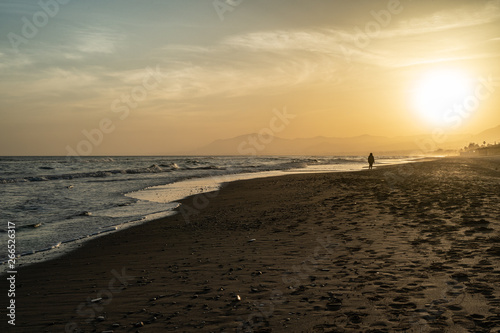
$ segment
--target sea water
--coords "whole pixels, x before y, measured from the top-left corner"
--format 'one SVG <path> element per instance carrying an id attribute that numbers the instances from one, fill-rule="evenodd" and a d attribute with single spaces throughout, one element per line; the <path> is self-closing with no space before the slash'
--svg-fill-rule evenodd
<path id="1" fill-rule="evenodd" d="M 15 223 L 16 233 L 16 253 L 21 264 L 50 258 L 46 252 L 60 253 L 72 248 L 69 244 L 78 244 L 95 236 L 155 218 L 170 215 L 179 204 L 175 201 L 193 194 L 215 190 L 223 183 L 228 181 L 303 172 L 351 171 L 360 170 L 367 165 L 365 157 L 172 157 L 85 157 L 77 158 L 55 157 L 0 157 L 0 195 L 1 201 L 0 234 L 1 244 L 7 244 L 7 227 L 9 221 Z M 392 164 L 408 161 L 403 157 L 386 157 L 377 159 L 378 164 Z M 4 267 L 7 259 L 7 247 L 0 249 L 0 261 Z"/>

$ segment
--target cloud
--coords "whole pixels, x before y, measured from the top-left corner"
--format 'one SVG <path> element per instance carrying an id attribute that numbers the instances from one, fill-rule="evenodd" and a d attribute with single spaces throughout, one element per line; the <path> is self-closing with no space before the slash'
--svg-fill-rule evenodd
<path id="1" fill-rule="evenodd" d="M 406 36 L 438 32 L 448 30 L 465 28 L 487 24 L 500 20 L 500 1 L 495 0 L 489 2 L 482 6 L 474 7 L 475 5 L 449 10 L 439 11 L 427 16 L 411 18 L 400 22 L 399 35 Z"/>
<path id="2" fill-rule="evenodd" d="M 35 11 L 40 10 L 40 6 L 32 1 L 14 0 L 16 1 L 8 0 L 0 4 L 0 13 L 19 16 L 24 15 L 32 15 Z"/>
<path id="3" fill-rule="evenodd" d="M 398 20 L 398 14 L 391 17 L 392 23 L 386 27 L 381 27 L 377 33 L 370 34 L 364 31 L 364 26 L 326 28 L 306 31 L 282 31 L 284 30 L 251 33 L 228 37 L 221 43 L 234 49 L 245 49 L 250 51 L 279 53 L 285 57 L 292 52 L 300 51 L 310 53 L 322 54 L 342 61 L 364 63 L 382 67 L 393 67 L 415 62 L 411 54 L 417 50 L 425 50 L 428 58 L 430 53 L 438 52 L 455 51 L 444 45 L 437 39 L 433 50 L 428 50 L 429 43 L 421 38 L 429 34 L 443 33 L 449 36 L 455 30 L 485 25 L 500 20 L 500 1 L 496 0 L 475 8 L 467 7 L 436 12 L 425 16 L 413 18 L 409 20 Z M 411 44 L 409 48 L 398 48 L 401 43 Z M 475 56 L 467 56 L 459 55 L 456 59 L 472 58 Z M 426 48 L 418 48 L 422 44 L 426 44 Z M 477 54 L 478 58 L 484 57 L 484 54 Z M 406 13 L 402 11 L 401 18 Z M 446 56 L 441 56 L 441 61 Z M 453 56 L 446 59 L 452 60 Z M 374 17 L 370 20 L 375 22 Z"/>
<path id="4" fill-rule="evenodd" d="M 0 64 L 0 70 L 4 75 L 8 72 L 12 72 L 28 66 L 32 64 L 33 60 L 29 56 L 22 54 L 17 55 L 13 56 L 11 52 L 7 52 L 5 53 L 1 53 L 0 56 L 1 61 Z"/>
<path id="5" fill-rule="evenodd" d="M 125 36 L 109 29 L 108 29 L 94 27 L 75 31 L 73 34 L 74 45 L 75 49 L 83 53 L 94 53 L 111 54 L 115 52 L 118 44 L 125 39 Z"/>
<path id="6" fill-rule="evenodd" d="M 44 72 L 43 78 L 38 81 L 40 86 L 40 87 L 47 86 L 52 88 L 56 90 L 63 90 L 69 87 L 74 88 L 81 88 L 90 86 L 95 84 L 97 80 L 97 77 L 86 71 L 84 72 L 76 70 L 67 70 L 59 68 L 50 68 Z"/>
<path id="7" fill-rule="evenodd" d="M 249 95 L 275 95 L 315 84 L 337 85 L 347 80 L 365 77 L 363 72 L 368 68 L 390 68 L 428 63 L 485 57 L 487 53 L 480 51 L 465 53 L 469 40 L 458 47 L 452 43 L 445 45 L 437 37 L 432 43 L 426 38 L 428 34 L 442 34 L 453 37 L 452 31 L 470 27 L 486 25 L 500 19 L 500 1 L 491 1 L 486 4 L 436 12 L 424 16 L 407 19 L 411 12 L 408 6 L 400 15 L 395 15 L 389 25 L 380 29 L 379 33 L 371 37 L 366 47 L 359 43 L 358 28 L 363 30 L 364 26 L 327 26 L 312 28 L 283 29 L 243 32 L 224 37 L 209 45 L 200 43 L 172 44 L 156 44 L 156 48 L 143 50 L 140 60 L 127 58 L 131 54 L 121 53 L 128 44 L 129 52 L 141 45 L 133 31 L 125 29 L 121 31 L 116 23 L 105 25 L 102 18 L 97 25 L 81 24 L 62 20 L 58 21 L 58 31 L 54 28 L 55 37 L 42 43 L 33 42 L 33 50 L 29 50 L 18 57 L 1 56 L 0 72 L 9 72 L 11 76 L 24 70 L 17 80 L 26 82 L 23 89 L 34 88 L 39 92 L 56 88 L 65 91 L 87 89 L 98 95 L 110 98 L 141 82 L 146 66 L 154 67 L 159 64 L 164 75 L 161 91 L 154 94 L 155 100 L 172 102 L 214 96 L 226 98 Z M 8 10 L 20 10 L 25 7 L 10 4 Z M 55 46 L 58 40 L 63 40 L 62 44 Z"/>
<path id="8" fill-rule="evenodd" d="M 475 8 L 463 8 L 438 12 L 408 21 L 397 20 L 394 16 L 392 25 L 381 29 L 379 34 L 372 37 L 368 46 L 362 47 L 356 44 L 357 36 L 356 27 L 328 27 L 312 29 L 278 30 L 242 33 L 229 36 L 210 46 L 188 45 L 172 45 L 162 48 L 162 56 L 158 56 L 158 61 L 162 66 L 165 76 L 165 80 L 160 98 L 167 100 L 187 100 L 191 98 L 200 98 L 214 95 L 228 97 L 258 94 L 264 95 L 277 94 L 313 84 L 337 85 L 345 80 L 347 71 L 352 76 L 347 79 L 352 80 L 367 67 L 352 67 L 353 62 L 380 68 L 390 68 L 430 63 L 479 58 L 488 56 L 481 52 L 466 54 L 441 43 L 439 39 L 431 45 L 425 39 L 426 34 L 439 33 L 449 34 L 452 30 L 491 23 L 499 18 L 499 1 L 493 1 L 484 6 Z"/>
<path id="9" fill-rule="evenodd" d="M 323 54 L 283 53 L 262 52 L 254 51 L 250 54 L 247 50 L 237 49 L 230 47 L 226 44 L 222 44 L 215 48 L 190 50 L 186 55 L 184 47 L 177 54 L 171 46 L 168 61 L 161 63 L 165 78 L 164 89 L 164 97 L 170 99 L 180 99 L 197 98 L 218 95 L 226 97 L 232 97 L 257 94 L 266 95 L 278 94 L 289 89 L 297 88 L 304 84 L 319 81 L 329 81 L 333 84 L 336 68 L 332 64 L 330 57 Z"/>

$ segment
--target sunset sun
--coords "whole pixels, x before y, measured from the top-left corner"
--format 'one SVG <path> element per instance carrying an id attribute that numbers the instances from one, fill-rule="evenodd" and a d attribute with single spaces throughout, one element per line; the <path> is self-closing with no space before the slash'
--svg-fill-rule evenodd
<path id="1" fill-rule="evenodd" d="M 442 126 L 447 124 L 449 116 L 453 114 L 455 106 L 463 104 L 464 100 L 471 94 L 471 88 L 467 77 L 464 73 L 457 70 L 437 70 L 424 74 L 417 82 L 413 94 L 413 103 L 415 110 L 423 120 L 433 125 L 438 125 Z"/>

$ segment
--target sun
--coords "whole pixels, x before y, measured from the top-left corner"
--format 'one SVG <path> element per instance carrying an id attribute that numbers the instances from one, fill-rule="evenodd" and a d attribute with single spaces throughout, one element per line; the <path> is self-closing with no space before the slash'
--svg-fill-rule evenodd
<path id="1" fill-rule="evenodd" d="M 457 106 L 460 107 L 472 92 L 468 78 L 466 74 L 459 70 L 434 70 L 424 74 L 417 83 L 413 93 L 413 104 L 416 111 L 421 118 L 432 125 L 441 126 L 445 126 L 450 123 L 450 119 L 457 110 Z"/>

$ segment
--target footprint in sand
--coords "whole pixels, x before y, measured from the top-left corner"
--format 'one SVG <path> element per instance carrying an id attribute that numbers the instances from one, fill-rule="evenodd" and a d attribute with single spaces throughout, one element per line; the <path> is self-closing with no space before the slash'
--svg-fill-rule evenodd
<path id="1" fill-rule="evenodd" d="M 414 303 L 411 302 L 407 303 L 392 303 L 388 305 L 395 309 L 416 309 L 417 307 L 418 306 Z"/>
<path id="2" fill-rule="evenodd" d="M 461 306 L 455 305 L 450 305 L 446 307 L 452 311 L 461 311 L 463 308 Z"/>

